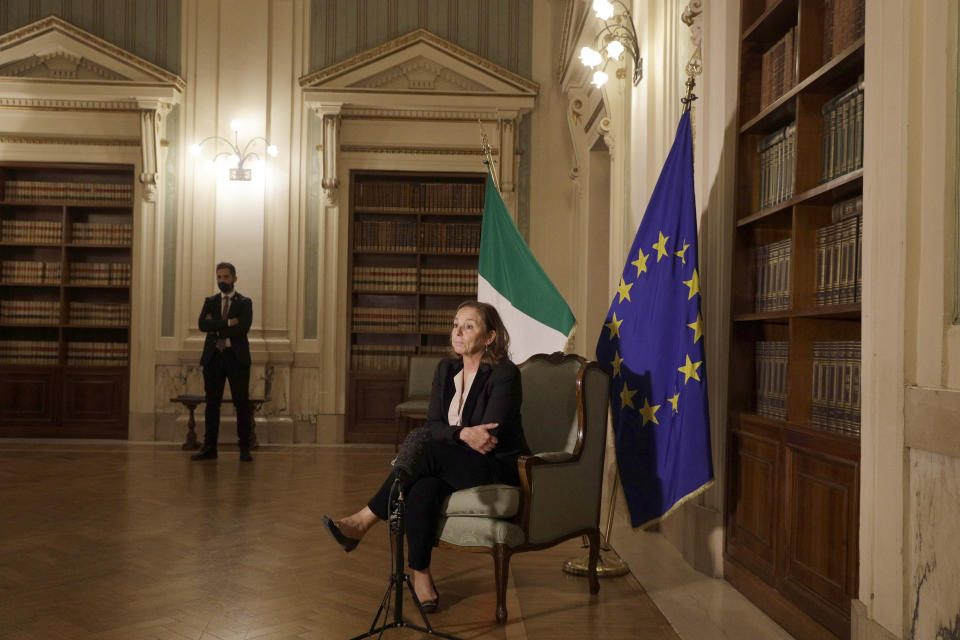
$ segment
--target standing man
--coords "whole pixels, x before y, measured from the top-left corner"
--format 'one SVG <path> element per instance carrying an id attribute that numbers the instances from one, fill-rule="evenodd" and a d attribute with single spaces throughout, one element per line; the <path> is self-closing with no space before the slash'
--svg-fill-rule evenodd
<path id="1" fill-rule="evenodd" d="M 251 413 L 249 400 L 250 354 L 247 335 L 252 323 L 253 307 L 251 299 L 240 294 L 235 290 L 236 270 L 232 263 L 222 262 L 216 265 L 216 280 L 221 293 L 206 298 L 199 317 L 199 329 L 207 334 L 201 359 L 206 397 L 204 444 L 199 452 L 191 456 L 192 460 L 216 459 L 221 405 L 225 383 L 229 381 L 233 403 L 236 409 L 238 438 L 241 461 L 252 461 L 249 448 Z"/>

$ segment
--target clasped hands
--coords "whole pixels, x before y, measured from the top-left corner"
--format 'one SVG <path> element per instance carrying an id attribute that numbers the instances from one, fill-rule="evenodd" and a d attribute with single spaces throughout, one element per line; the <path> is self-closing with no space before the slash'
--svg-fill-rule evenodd
<path id="1" fill-rule="evenodd" d="M 498 422 L 468 427 L 464 427 L 460 430 L 459 435 L 460 439 L 467 443 L 474 450 L 482 454 L 488 453 L 494 449 L 498 442 L 497 438 L 488 431 L 498 427 Z"/>
<path id="2" fill-rule="evenodd" d="M 227 321 L 227 326 L 234 326 L 239 323 L 237 318 L 229 318 Z M 206 314 L 205 319 L 209 320 L 213 319 L 211 314 Z"/>

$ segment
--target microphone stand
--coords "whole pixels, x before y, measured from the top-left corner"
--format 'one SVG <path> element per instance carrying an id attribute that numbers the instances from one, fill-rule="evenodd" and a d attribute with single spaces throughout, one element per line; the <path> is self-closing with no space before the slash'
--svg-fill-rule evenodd
<path id="1" fill-rule="evenodd" d="M 395 548 L 395 562 L 388 586 L 368 632 L 352 637 L 351 640 L 360 640 L 377 634 L 382 635 L 386 629 L 406 627 L 431 635 L 450 640 L 461 640 L 460 638 L 434 630 L 431 625 L 414 590 L 410 576 L 405 572 L 404 561 L 405 503 L 402 484 L 398 476 L 394 481 L 391 493 L 397 495 L 389 520 L 390 531 L 394 540 Z M 425 626 L 416 625 L 404 620 L 402 612 L 404 584 L 406 585 L 421 616 Z M 394 595 L 394 611 L 393 620 L 388 622 L 391 595 Z M 383 612 L 384 623 L 380 626 L 376 626 Z"/>

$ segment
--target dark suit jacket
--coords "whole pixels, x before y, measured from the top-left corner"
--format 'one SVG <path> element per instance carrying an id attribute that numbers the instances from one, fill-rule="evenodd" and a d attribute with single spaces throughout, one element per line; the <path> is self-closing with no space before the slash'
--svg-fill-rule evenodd
<path id="1" fill-rule="evenodd" d="M 251 361 L 247 334 L 252 324 L 253 312 L 252 300 L 236 292 L 230 305 L 227 319 L 222 318 L 222 295 L 218 293 L 205 299 L 198 321 L 199 329 L 207 333 L 200 364 L 205 366 L 213 359 L 217 352 L 216 345 L 218 338 L 229 338 L 229 344 L 240 363 L 249 366 Z M 238 318 L 238 323 L 232 326 L 228 326 L 229 318 Z M 205 319 L 206 315 L 210 315 L 211 319 Z"/>
<path id="2" fill-rule="evenodd" d="M 520 372 L 517 366 L 505 358 L 495 365 L 481 364 L 465 401 L 462 414 L 462 426 L 473 426 L 481 424 L 498 423 L 498 427 L 489 432 L 499 439 L 496 447 L 487 455 L 512 465 L 518 456 L 530 454 L 523 432 L 520 410 L 522 402 L 522 388 Z M 459 439 L 460 427 L 449 425 L 448 416 L 449 406 L 456 392 L 453 378 L 464 368 L 460 358 L 444 358 L 438 365 L 434 378 L 426 425 L 430 428 L 434 440 L 469 446 Z"/>

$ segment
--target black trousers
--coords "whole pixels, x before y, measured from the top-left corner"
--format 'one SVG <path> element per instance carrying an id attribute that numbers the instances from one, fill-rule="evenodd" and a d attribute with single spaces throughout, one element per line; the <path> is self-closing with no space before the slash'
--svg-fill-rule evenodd
<path id="1" fill-rule="evenodd" d="M 405 526 L 408 550 L 408 566 L 414 570 L 426 570 L 430 565 L 432 548 L 436 544 L 440 509 L 445 498 L 454 491 L 485 484 L 500 483 L 518 485 L 519 479 L 515 460 L 500 460 L 491 456 L 481 454 L 466 446 L 429 441 L 413 477 L 404 484 L 405 509 Z M 379 519 L 387 520 L 389 513 L 390 492 L 395 476 L 391 473 L 367 505 Z"/>
<path id="2" fill-rule="evenodd" d="M 205 388 L 205 445 L 216 447 L 218 438 L 221 406 L 225 384 L 229 380 L 232 400 L 236 410 L 237 422 L 238 443 L 241 449 L 247 449 L 250 437 L 251 411 L 249 400 L 249 389 L 250 367 L 240 362 L 231 348 L 227 348 L 223 352 L 218 352 L 210 362 L 202 368 Z"/>

